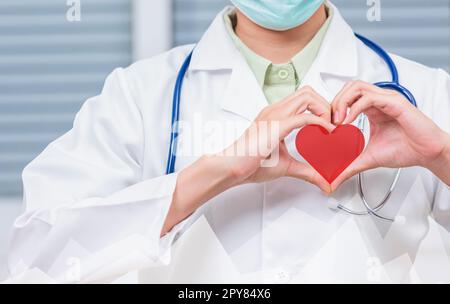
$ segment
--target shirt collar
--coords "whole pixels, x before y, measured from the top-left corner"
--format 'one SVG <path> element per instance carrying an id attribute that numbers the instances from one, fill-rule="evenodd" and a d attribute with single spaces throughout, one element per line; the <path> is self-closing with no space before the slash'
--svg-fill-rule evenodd
<path id="1" fill-rule="evenodd" d="M 257 80 L 258 84 L 262 87 L 264 83 L 266 74 L 268 70 L 272 63 L 268 60 L 261 56 L 257 54 L 244 44 L 240 38 L 235 34 L 234 27 L 235 27 L 234 23 L 235 13 L 233 9 L 226 14 L 224 14 L 224 20 L 226 27 L 228 33 L 236 47 L 241 53 L 243 55 L 254 74 Z"/>
<path id="2" fill-rule="evenodd" d="M 319 53 L 314 63 L 315 69 L 318 73 L 346 77 L 355 77 L 358 71 L 357 40 L 351 27 L 345 21 L 335 6 L 328 0 L 328 5 L 333 9 L 333 17 L 320 48 Z M 226 29 L 224 21 L 224 15 L 235 9 L 229 6 L 220 12 L 204 35 L 196 46 L 194 51 L 189 69 L 190 71 L 201 70 L 208 71 L 233 69 L 241 60 L 243 56 L 236 47 Z"/>
<path id="3" fill-rule="evenodd" d="M 245 58 L 255 76 L 258 83 L 261 87 L 264 85 L 267 73 L 272 65 L 272 62 L 254 52 L 242 42 L 240 38 L 235 34 L 234 27 L 234 22 L 235 14 L 233 9 L 226 14 L 224 14 L 224 22 L 228 33 L 236 47 Z M 311 66 L 319 51 L 321 44 L 333 17 L 333 9 L 326 3 L 328 18 L 310 42 L 297 54 L 288 62 L 284 64 L 277 64 L 278 67 L 286 64 L 293 64 L 297 78 L 301 81 Z"/>
<path id="4" fill-rule="evenodd" d="M 334 14 L 333 8 L 327 5 L 326 3 L 326 7 L 328 16 L 326 20 L 319 30 L 310 42 L 297 54 L 291 60 L 295 68 L 298 79 L 302 80 L 316 58 L 328 29 Z"/>

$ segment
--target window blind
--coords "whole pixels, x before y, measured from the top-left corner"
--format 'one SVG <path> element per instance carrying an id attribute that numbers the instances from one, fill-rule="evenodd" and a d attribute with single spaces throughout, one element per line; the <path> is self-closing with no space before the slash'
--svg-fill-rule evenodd
<path id="1" fill-rule="evenodd" d="M 75 114 L 86 99 L 99 93 L 108 74 L 116 67 L 129 65 L 131 61 L 131 17 L 130 0 L 81 0 L 81 22 L 67 22 L 66 13 L 69 8 L 65 0 L 1 0 L 0 5 L 0 197 L 20 196 L 22 191 L 21 174 L 23 167 L 41 152 L 47 144 L 71 128 Z"/>

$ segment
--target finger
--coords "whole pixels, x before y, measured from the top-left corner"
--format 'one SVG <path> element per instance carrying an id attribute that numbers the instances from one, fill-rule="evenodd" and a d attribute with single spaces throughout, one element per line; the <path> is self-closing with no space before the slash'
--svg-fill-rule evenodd
<path id="1" fill-rule="evenodd" d="M 327 194 L 331 193 L 331 185 L 314 169 L 308 164 L 299 162 L 294 160 L 288 170 L 287 175 L 291 177 L 296 178 L 303 180 L 320 188 L 323 192 Z"/>
<path id="2" fill-rule="evenodd" d="M 329 103 L 319 94 L 315 90 L 310 87 L 304 87 L 287 98 L 280 106 L 284 108 L 290 115 L 294 115 L 303 113 L 307 110 L 314 114 L 327 120 L 331 121 L 331 108 Z"/>
<path id="3" fill-rule="evenodd" d="M 304 127 L 306 125 L 318 125 L 323 127 L 329 132 L 333 131 L 335 127 L 331 122 L 323 118 L 316 116 L 312 114 L 301 114 L 289 118 L 284 121 L 280 122 L 280 140 L 285 138 L 289 133 L 298 128 Z"/>
<path id="4" fill-rule="evenodd" d="M 351 106 L 346 118 L 343 123 L 349 123 L 353 121 L 357 118 L 359 114 L 363 113 L 369 109 L 369 108 L 373 107 L 379 110 L 390 117 L 396 120 L 404 113 L 408 110 L 407 107 L 409 106 L 414 109 L 404 97 L 398 94 L 394 91 L 390 92 L 376 93 L 373 92 L 367 93 Z"/>
<path id="5" fill-rule="evenodd" d="M 352 86 L 354 85 L 354 82 L 352 81 L 348 81 L 338 93 L 335 97 L 331 103 L 331 108 L 333 123 L 338 124 L 342 121 L 342 120 L 339 113 L 337 105 L 338 101 L 342 99 L 342 95 Z"/>
<path id="6" fill-rule="evenodd" d="M 332 192 L 336 191 L 343 183 L 355 175 L 363 171 L 359 171 L 355 166 L 350 165 L 347 169 L 343 172 L 331 183 L 330 187 Z"/>
<path id="7" fill-rule="evenodd" d="M 362 96 L 359 100 L 352 105 L 351 104 L 350 109 L 343 122 L 343 124 L 347 124 L 352 122 L 362 113 L 373 107 L 375 103 L 375 98 L 378 98 L 370 94 L 368 95 Z"/>
<path id="8" fill-rule="evenodd" d="M 341 124 L 345 119 L 347 115 L 347 109 L 360 98 L 365 94 L 369 92 L 380 93 L 380 91 L 383 92 L 383 90 L 371 84 L 365 82 L 359 81 L 353 81 L 346 85 L 343 89 L 334 99 L 331 105 L 333 116 L 333 122 L 336 124 Z"/>
<path id="9" fill-rule="evenodd" d="M 332 104 L 337 100 L 341 98 L 342 94 L 347 91 L 347 89 L 353 85 L 354 85 L 354 81 L 348 81 L 341 89 L 338 93 L 333 100 Z"/>
<path id="10" fill-rule="evenodd" d="M 333 121 L 334 124 L 338 124 L 341 123 L 344 118 L 343 116 L 346 112 L 346 108 L 347 104 L 342 103 L 343 97 L 355 84 L 356 83 L 353 81 L 348 81 L 343 87 L 335 97 L 332 102 L 331 104 L 331 108 Z"/>
<path id="11" fill-rule="evenodd" d="M 367 93 L 360 98 L 350 106 L 350 109 L 346 117 L 343 122 L 344 124 L 353 122 L 360 114 L 365 112 L 371 108 L 375 108 L 390 116 L 395 119 L 396 119 L 398 115 L 402 113 L 401 111 L 392 111 L 392 109 L 387 109 L 392 103 L 396 96 L 376 93 Z"/>
<path id="12" fill-rule="evenodd" d="M 274 105 L 278 105 L 281 107 L 285 107 L 286 105 L 287 104 L 291 102 L 300 96 L 306 94 L 317 94 L 320 98 L 321 96 L 310 86 L 305 86 L 292 93 L 286 97 L 286 98 L 279 102 Z"/>

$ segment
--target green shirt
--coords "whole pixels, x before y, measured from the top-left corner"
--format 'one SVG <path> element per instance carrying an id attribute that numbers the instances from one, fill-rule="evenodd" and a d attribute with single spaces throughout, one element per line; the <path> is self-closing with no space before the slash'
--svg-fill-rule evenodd
<path id="1" fill-rule="evenodd" d="M 235 16 L 233 12 L 225 16 L 225 23 L 229 33 L 233 40 L 236 46 L 245 58 L 248 64 L 255 76 L 266 97 L 267 101 L 271 104 L 284 98 L 296 91 L 304 77 L 314 61 L 317 55 L 330 23 L 333 15 L 332 9 L 327 6 L 328 17 L 326 21 L 310 42 L 286 64 L 274 64 L 255 53 L 242 42 L 234 32 Z"/>

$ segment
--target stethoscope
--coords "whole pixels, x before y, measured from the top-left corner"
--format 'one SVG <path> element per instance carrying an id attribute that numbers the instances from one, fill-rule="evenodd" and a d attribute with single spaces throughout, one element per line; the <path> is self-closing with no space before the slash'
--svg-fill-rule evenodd
<path id="1" fill-rule="evenodd" d="M 173 94 L 171 123 L 172 126 L 166 171 L 166 174 L 172 174 L 175 170 L 178 130 L 178 123 L 180 115 L 180 107 L 181 93 L 184 79 L 190 64 L 193 52 L 193 50 L 186 58 L 181 67 L 177 76 Z M 416 101 L 412 93 L 400 84 L 397 67 L 388 53 L 375 43 L 367 38 L 355 33 L 355 36 L 376 53 L 380 56 L 387 65 L 390 71 L 392 79 L 391 81 L 378 82 L 373 85 L 381 88 L 394 90 L 400 93 L 413 105 L 417 107 Z M 337 209 L 342 210 L 350 214 L 359 216 L 368 215 L 372 215 L 378 218 L 389 221 L 394 221 L 394 219 L 380 215 L 379 212 L 386 204 L 391 196 L 398 182 L 401 171 L 400 167 L 396 173 L 387 192 L 383 198 L 376 204 L 369 204 L 364 192 L 363 177 L 363 173 L 359 173 L 357 177 L 358 192 L 366 210 L 359 211 L 353 210 L 339 203 Z M 357 127 L 364 133 L 366 117 L 362 113 L 358 119 Z M 375 205 L 375 207 L 370 206 Z"/>

